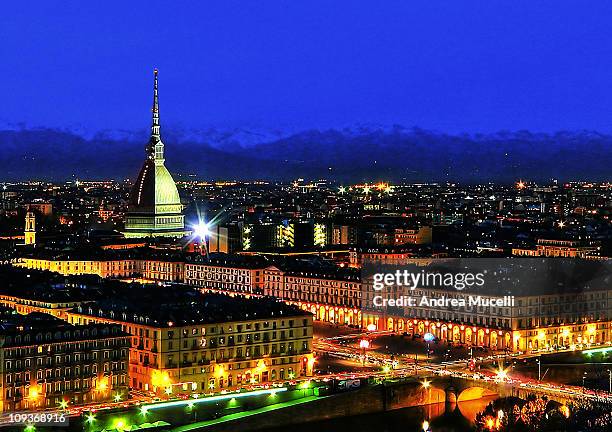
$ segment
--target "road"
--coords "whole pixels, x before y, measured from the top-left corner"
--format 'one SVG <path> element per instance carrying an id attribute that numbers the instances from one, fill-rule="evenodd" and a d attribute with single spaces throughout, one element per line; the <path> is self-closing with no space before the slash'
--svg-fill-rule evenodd
<path id="1" fill-rule="evenodd" d="M 612 393 L 592 390 L 581 386 L 558 385 L 554 383 L 529 379 L 521 379 L 509 376 L 508 371 L 503 365 L 514 359 L 527 359 L 549 354 L 549 352 L 517 353 L 507 353 L 478 356 L 435 362 L 430 359 L 415 356 L 411 354 L 385 354 L 359 346 L 359 342 L 363 340 L 372 341 L 379 337 L 391 335 L 392 332 L 380 331 L 382 332 L 363 332 L 324 338 L 318 338 L 314 340 L 314 348 L 318 355 L 324 355 L 351 361 L 356 365 L 369 365 L 380 368 L 380 372 L 360 372 L 351 375 L 356 376 L 382 377 L 384 378 L 432 375 L 445 375 L 476 381 L 494 382 L 498 384 L 531 391 L 552 396 L 560 396 L 564 398 L 585 399 L 612 402 Z M 490 366 L 495 363 L 499 364 L 495 369 L 481 366 Z M 472 358 L 473 363 L 475 371 L 470 369 L 469 364 Z M 572 350 L 558 350 L 557 353 Z M 346 376 L 348 373 L 336 375 Z"/>

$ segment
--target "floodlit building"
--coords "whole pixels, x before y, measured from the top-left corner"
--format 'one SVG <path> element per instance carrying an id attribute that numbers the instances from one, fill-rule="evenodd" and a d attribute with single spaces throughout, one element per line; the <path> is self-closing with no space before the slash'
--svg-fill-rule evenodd
<path id="1" fill-rule="evenodd" d="M 371 277 L 365 277 L 363 283 L 363 326 L 374 325 L 379 329 L 423 336 L 427 332 L 440 339 L 470 346 L 488 347 L 495 350 L 521 351 L 525 352 L 608 345 L 612 343 L 612 292 L 607 285 L 605 275 L 610 274 L 604 262 L 591 262 L 594 277 L 585 281 L 564 279 L 569 273 L 576 279 L 580 271 L 570 266 L 571 261 L 565 261 L 566 267 L 564 272 L 561 260 L 559 266 L 548 270 L 543 263 L 553 263 L 554 261 L 522 260 L 524 261 L 500 261 L 501 271 L 492 271 L 496 268 L 492 264 L 488 269 L 489 278 L 483 287 L 469 287 L 459 290 L 454 287 L 428 286 L 421 284 L 412 291 L 392 286 L 383 291 L 375 291 Z M 399 304 L 382 304 L 387 299 L 404 301 Z M 414 299 L 411 304 L 405 297 Z"/>
<path id="2" fill-rule="evenodd" d="M 34 212 L 30 209 L 28 209 L 25 219 L 25 229 L 24 236 L 26 245 L 36 245 L 36 220 Z"/>
<path id="3" fill-rule="evenodd" d="M 146 148 L 147 157 L 140 172 L 131 192 L 129 206 L 124 233 L 125 237 L 131 238 L 152 237 L 181 237 L 185 236 L 183 208 L 175 182 L 165 165 L 164 148 L 160 132 L 157 69 L 154 73 L 154 98 L 152 112 L 151 136 Z"/>
<path id="4" fill-rule="evenodd" d="M 230 255 L 214 253 L 207 256 L 197 255 L 185 263 L 185 284 L 217 291 L 234 292 L 246 294 L 264 294 L 264 269 L 270 265 L 266 259 L 258 256 L 238 255 Z"/>
<path id="5" fill-rule="evenodd" d="M 43 313 L 33 313 L 23 316 L 9 309 L 1 308 L 2 327 L 0 331 L 0 377 L 2 388 L 0 395 L 0 412 L 66 407 L 86 403 L 126 399 L 128 395 L 128 370 L 129 336 L 121 331 L 121 327 L 107 324 L 93 324 L 81 326 L 73 326 L 62 320 Z"/>
<path id="6" fill-rule="evenodd" d="M 217 391 L 251 384 L 272 382 L 312 375 L 314 363 L 312 351 L 312 315 L 297 308 L 269 298 L 246 298 L 215 294 L 189 294 L 185 291 L 170 293 L 163 286 L 155 293 L 147 290 L 148 302 L 139 302 L 126 298 L 80 306 L 66 313 L 68 321 L 73 324 L 100 323 L 120 324 L 124 330 L 132 335 L 132 346 L 130 356 L 130 386 L 135 389 L 169 394 Z M 174 300 L 167 297 L 174 294 Z"/>
<path id="7" fill-rule="evenodd" d="M 579 258 L 595 258 L 599 257 L 601 249 L 601 243 L 597 241 L 566 239 L 538 239 L 537 243 L 535 248 L 512 248 L 512 255 L 517 256 L 546 257 Z"/>

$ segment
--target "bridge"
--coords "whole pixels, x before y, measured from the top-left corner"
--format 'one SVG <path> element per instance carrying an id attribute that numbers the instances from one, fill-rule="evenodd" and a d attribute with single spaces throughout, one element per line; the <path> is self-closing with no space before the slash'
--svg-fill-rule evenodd
<path id="1" fill-rule="evenodd" d="M 507 397 L 512 396 L 525 399 L 530 395 L 545 396 L 549 399 L 564 403 L 576 400 L 593 399 L 612 401 L 611 394 L 604 393 L 597 395 L 591 392 L 585 393 L 584 389 L 572 387 L 559 387 L 544 383 L 522 383 L 514 381 L 466 378 L 450 374 L 448 375 L 436 375 L 418 378 L 414 377 L 394 381 L 390 380 L 385 383 L 389 403 L 407 405 L 424 405 L 443 402 L 455 403 L 492 396 Z"/>

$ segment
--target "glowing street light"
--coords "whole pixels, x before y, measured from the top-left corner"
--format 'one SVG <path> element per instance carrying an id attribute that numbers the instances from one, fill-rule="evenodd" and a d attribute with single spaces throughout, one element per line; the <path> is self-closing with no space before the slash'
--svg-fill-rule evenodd
<path id="1" fill-rule="evenodd" d="M 562 405 L 559 409 L 559 410 L 564 417 L 569 418 L 570 414 L 570 410 L 569 409 L 566 405 Z"/>
<path id="2" fill-rule="evenodd" d="M 95 415 L 91 412 L 87 414 L 86 418 L 86 422 L 90 424 L 92 424 L 95 420 Z"/>
<path id="3" fill-rule="evenodd" d="M 108 389 L 108 377 L 101 377 L 98 381 L 96 385 L 96 390 L 99 391 L 104 391 Z"/>
<path id="4" fill-rule="evenodd" d="M 422 424 L 422 428 L 423 432 L 429 432 L 430 430 L 430 425 L 428 421 L 426 419 Z"/>
<path id="5" fill-rule="evenodd" d="M 207 240 L 211 235 L 211 226 L 212 226 L 210 222 L 206 222 L 198 216 L 198 223 L 192 226 L 193 232 L 193 238 L 199 240 L 200 249 L 201 253 L 205 252 L 208 258 L 208 251 Z"/>
<path id="6" fill-rule="evenodd" d="M 208 224 L 203 222 L 201 222 L 194 226 L 194 232 L 196 236 L 200 238 L 200 240 L 205 242 L 207 237 L 210 235 L 210 230 Z"/>
<path id="7" fill-rule="evenodd" d="M 370 342 L 366 339 L 361 339 L 359 343 L 360 348 L 363 350 L 363 361 L 362 363 L 365 367 L 366 359 L 366 351 L 370 346 Z"/>
<path id="8" fill-rule="evenodd" d="M 31 400 L 34 400 L 38 398 L 39 394 L 38 390 L 34 388 L 30 390 L 28 398 Z"/>
<path id="9" fill-rule="evenodd" d="M 430 387 L 431 383 L 430 381 L 426 380 L 425 380 L 421 382 L 422 387 L 426 389 L 428 389 Z"/>
<path id="10" fill-rule="evenodd" d="M 372 323 L 369 323 L 367 327 L 367 331 L 372 332 L 377 330 L 377 328 L 376 324 Z"/>
<path id="11" fill-rule="evenodd" d="M 498 380 L 503 381 L 505 381 L 508 377 L 507 371 L 501 368 L 499 368 L 496 372 L 496 376 Z"/>
<path id="12" fill-rule="evenodd" d="M 426 332 L 423 338 L 427 345 L 426 344 L 427 350 L 427 359 L 431 358 L 430 357 L 430 343 L 434 341 L 435 340 L 435 336 L 432 333 L 428 332 L 427 334 Z"/>

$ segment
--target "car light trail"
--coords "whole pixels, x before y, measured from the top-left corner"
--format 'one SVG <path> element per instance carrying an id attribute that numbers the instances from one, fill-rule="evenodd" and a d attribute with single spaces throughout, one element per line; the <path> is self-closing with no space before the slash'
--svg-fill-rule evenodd
<path id="1" fill-rule="evenodd" d="M 217 401 L 241 398 L 252 396 L 271 394 L 287 391 L 287 387 L 280 387 L 280 388 L 260 390 L 250 392 L 234 393 L 230 393 L 222 395 L 193 399 L 172 401 L 159 403 L 149 404 L 141 406 L 147 411 L 163 408 L 185 406 Z"/>

